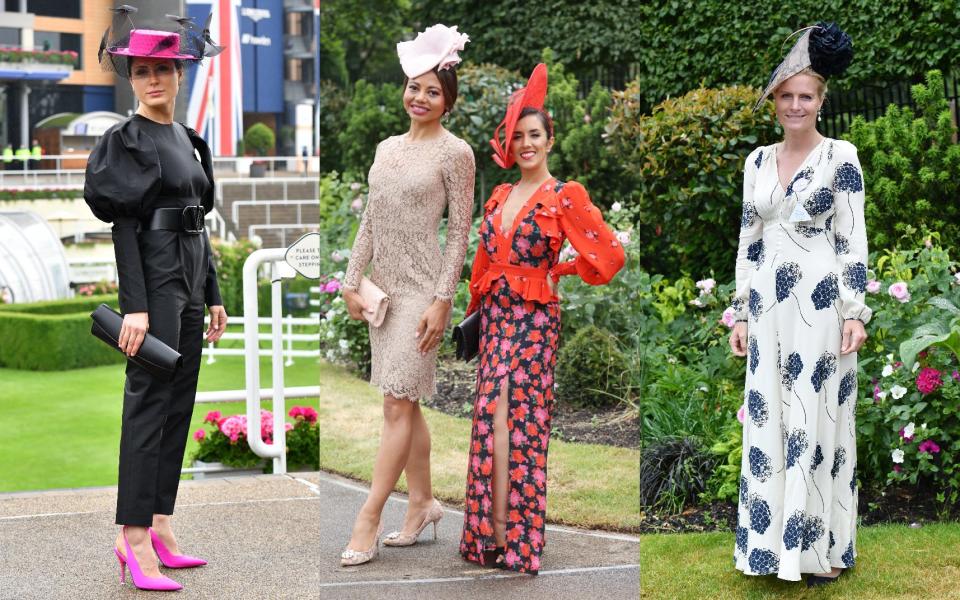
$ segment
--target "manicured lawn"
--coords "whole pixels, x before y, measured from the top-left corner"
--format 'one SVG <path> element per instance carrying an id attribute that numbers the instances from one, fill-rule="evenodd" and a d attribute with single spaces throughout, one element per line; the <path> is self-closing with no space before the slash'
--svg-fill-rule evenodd
<path id="1" fill-rule="evenodd" d="M 40 372 L 0 369 L 0 492 L 91 486 L 115 485 L 124 374 L 122 364 L 58 372 Z M 245 386 L 243 357 L 220 357 L 214 365 L 202 365 L 199 383 L 200 391 L 241 389 Z M 317 365 L 315 359 L 301 358 L 285 370 L 285 384 L 291 386 L 317 385 Z M 227 415 L 245 412 L 244 403 L 217 403 L 196 405 L 191 431 L 201 427 L 204 415 L 210 410 L 219 410 Z M 269 387 L 272 377 L 269 357 L 261 358 L 261 387 Z M 315 400 L 301 399 L 287 402 L 287 406 L 308 404 L 315 405 Z M 191 435 L 187 448 L 186 462 L 195 445 Z M 267 401 L 262 406 L 269 410 L 273 402 Z"/>
<path id="2" fill-rule="evenodd" d="M 549 448 L 548 483 L 548 520 L 578 526 L 630 531 L 639 529 L 639 451 L 599 445 L 580 444 L 551 440 Z M 369 482 L 382 426 L 382 398 L 376 389 L 341 368 L 320 362 L 320 468 Z M 432 439 L 432 478 L 436 497 L 463 506 L 471 421 L 424 408 Z M 406 491 L 406 481 L 402 476 L 397 488 Z"/>
<path id="3" fill-rule="evenodd" d="M 743 598 L 747 600 L 816 598 L 843 600 L 852 599 L 875 600 L 887 599 L 922 600 L 960 599 L 960 523 L 940 523 L 915 529 L 902 525 L 886 525 L 859 528 L 857 565 L 837 582 L 821 588 L 808 590 L 803 582 L 786 582 L 773 576 L 757 577 L 743 575 L 733 567 L 734 535 L 726 533 L 644 535 L 641 539 L 641 597 L 647 599 L 694 600 Z"/>

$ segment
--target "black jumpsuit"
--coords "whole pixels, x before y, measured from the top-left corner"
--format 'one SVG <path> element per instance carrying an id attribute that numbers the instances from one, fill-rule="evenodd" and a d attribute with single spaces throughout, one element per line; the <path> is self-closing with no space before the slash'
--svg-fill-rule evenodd
<path id="1" fill-rule="evenodd" d="M 206 235 L 146 228 L 155 209 L 202 204 L 206 213 L 213 208 L 213 179 L 209 148 L 195 132 L 177 123 L 163 125 L 136 114 L 106 132 L 88 158 L 84 198 L 97 218 L 113 224 L 112 230 L 119 277 L 119 298 L 121 313 L 149 312 L 149 332 L 183 354 L 183 365 L 172 382 L 162 382 L 131 362 L 127 362 L 119 461 L 117 525 L 151 526 L 153 513 L 172 515 L 194 402 L 202 350 L 204 306 L 222 305 L 209 241 Z"/>

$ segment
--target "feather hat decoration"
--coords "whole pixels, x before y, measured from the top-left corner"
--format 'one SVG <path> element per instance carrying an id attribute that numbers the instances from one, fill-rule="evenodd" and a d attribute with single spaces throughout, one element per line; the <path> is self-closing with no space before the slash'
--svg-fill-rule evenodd
<path id="1" fill-rule="evenodd" d="M 853 46 L 851 38 L 834 23 L 818 22 L 817 24 L 800 30 L 790 35 L 784 43 L 797 34 L 802 34 L 785 58 L 773 72 L 763 92 L 753 110 L 758 109 L 775 88 L 788 79 L 809 67 L 825 78 L 843 73 L 852 61 L 853 55 Z"/>
<path id="2" fill-rule="evenodd" d="M 543 110 L 547 92 L 547 66 L 543 63 L 539 63 L 534 69 L 530 76 L 526 86 L 514 92 L 509 100 L 505 116 L 496 129 L 490 143 L 494 150 L 493 159 L 501 168 L 508 169 L 513 165 L 514 159 L 509 150 L 510 142 L 520 114 L 524 108 L 531 107 L 539 110 Z M 503 143 L 499 140 L 501 129 L 505 131 Z"/>

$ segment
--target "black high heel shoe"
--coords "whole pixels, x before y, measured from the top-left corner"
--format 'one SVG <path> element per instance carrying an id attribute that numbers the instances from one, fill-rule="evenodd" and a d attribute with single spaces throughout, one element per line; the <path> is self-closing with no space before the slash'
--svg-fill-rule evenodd
<path id="1" fill-rule="evenodd" d="M 833 577 L 822 576 L 811 574 L 807 576 L 806 583 L 807 587 L 810 588 L 822 586 L 835 582 L 847 569 L 841 569 L 837 575 Z"/>
<path id="2" fill-rule="evenodd" d="M 493 550 L 483 550 L 483 566 L 493 568 L 504 569 L 506 566 L 504 555 L 505 551 L 504 547 L 498 547 Z"/>

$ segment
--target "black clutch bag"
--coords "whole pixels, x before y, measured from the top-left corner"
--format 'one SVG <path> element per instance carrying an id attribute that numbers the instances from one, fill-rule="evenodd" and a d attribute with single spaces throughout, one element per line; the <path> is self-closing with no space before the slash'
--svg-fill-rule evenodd
<path id="1" fill-rule="evenodd" d="M 470 314 L 459 324 L 454 327 L 453 332 L 453 339 L 456 345 L 456 358 L 469 362 L 478 354 L 480 337 L 480 311 L 478 310 Z"/>
<path id="2" fill-rule="evenodd" d="M 127 359 L 142 368 L 158 379 L 167 382 L 172 381 L 178 368 L 182 365 L 182 357 L 179 353 L 148 332 L 135 357 Z M 105 304 L 102 304 L 90 314 L 92 319 L 91 333 L 114 349 L 121 352 L 118 343 L 123 317 L 118 313 Z"/>

